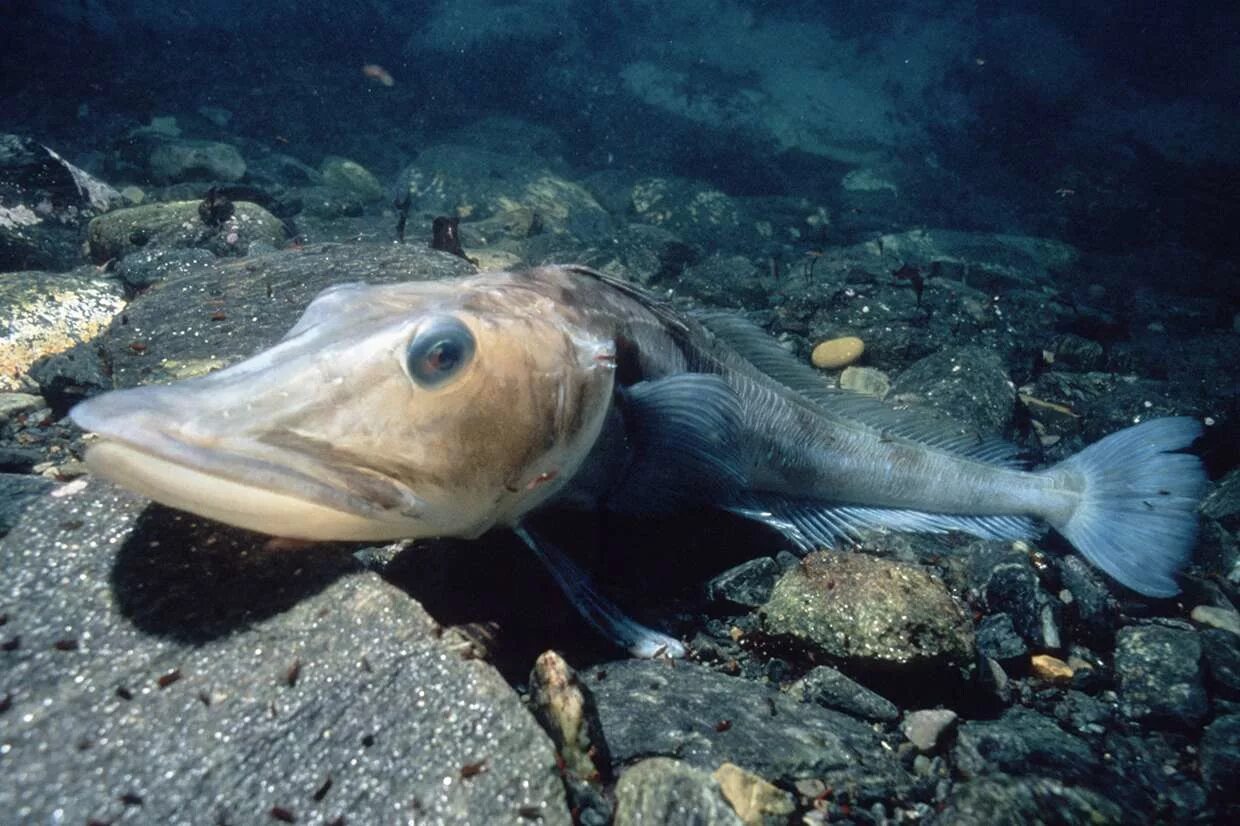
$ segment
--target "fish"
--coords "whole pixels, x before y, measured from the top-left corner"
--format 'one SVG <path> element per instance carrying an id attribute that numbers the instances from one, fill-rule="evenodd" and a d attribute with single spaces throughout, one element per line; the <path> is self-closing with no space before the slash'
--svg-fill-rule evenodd
<path id="1" fill-rule="evenodd" d="M 71 409 L 72 420 L 95 436 L 84 457 L 92 472 L 165 505 L 242 528 L 291 539 L 370 541 L 443 537 L 474 539 L 495 528 L 511 529 L 528 545 L 592 627 L 638 656 L 684 655 L 681 641 L 630 618 L 605 596 L 575 561 L 531 525 L 533 515 L 559 508 L 649 516 L 713 507 L 766 524 L 802 552 L 855 540 L 872 530 L 950 532 L 1003 540 L 1035 537 L 1039 520 L 1050 525 L 1089 561 L 1124 586 L 1152 598 L 1173 596 L 1196 541 L 1197 507 L 1208 483 L 1201 459 L 1186 451 L 1203 430 L 1199 421 L 1181 416 L 1153 419 L 1119 431 L 1050 467 L 1026 470 L 1014 445 L 940 417 L 834 388 L 757 326 L 737 314 L 681 310 L 622 277 L 577 266 L 543 266 L 524 270 L 485 272 L 450 280 L 374 285 L 347 283 L 327 288 L 276 345 L 215 373 L 176 382 L 109 391 Z"/>

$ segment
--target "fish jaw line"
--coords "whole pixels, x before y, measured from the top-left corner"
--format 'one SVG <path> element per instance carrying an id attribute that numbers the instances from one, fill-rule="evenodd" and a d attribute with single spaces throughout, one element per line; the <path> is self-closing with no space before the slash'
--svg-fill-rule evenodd
<path id="1" fill-rule="evenodd" d="M 299 471 L 271 462 L 247 458 L 243 455 L 192 446 L 161 433 L 143 443 L 105 436 L 87 448 L 85 460 L 92 472 L 165 505 L 234 526 L 276 536 L 317 541 L 386 540 L 430 535 L 416 514 L 418 503 L 412 500 L 403 512 L 379 507 Z M 406 490 L 406 499 L 415 500 Z"/>

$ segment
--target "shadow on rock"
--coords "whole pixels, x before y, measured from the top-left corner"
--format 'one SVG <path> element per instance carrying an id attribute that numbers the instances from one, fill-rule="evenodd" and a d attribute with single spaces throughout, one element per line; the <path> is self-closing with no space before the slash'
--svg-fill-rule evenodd
<path id="1" fill-rule="evenodd" d="M 145 632 L 196 644 L 214 639 L 282 612 L 303 599 L 312 598 L 342 575 L 362 569 L 350 554 L 353 546 L 337 543 L 283 550 L 267 549 L 270 537 L 224 526 L 153 504 L 138 518 L 134 530 L 121 547 L 112 567 L 111 582 L 119 612 Z"/>

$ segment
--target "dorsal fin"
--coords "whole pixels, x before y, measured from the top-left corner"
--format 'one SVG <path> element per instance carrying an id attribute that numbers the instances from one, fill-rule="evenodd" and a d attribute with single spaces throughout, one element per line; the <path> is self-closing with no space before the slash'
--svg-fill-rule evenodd
<path id="1" fill-rule="evenodd" d="M 746 319 L 729 313 L 706 311 L 692 314 L 698 322 L 760 372 L 819 407 L 828 415 L 850 420 L 880 431 L 886 436 L 904 439 L 988 463 L 1023 468 L 1017 445 L 983 434 L 932 409 L 897 409 L 875 398 L 828 386 L 820 373 L 799 361 L 761 328 Z"/>

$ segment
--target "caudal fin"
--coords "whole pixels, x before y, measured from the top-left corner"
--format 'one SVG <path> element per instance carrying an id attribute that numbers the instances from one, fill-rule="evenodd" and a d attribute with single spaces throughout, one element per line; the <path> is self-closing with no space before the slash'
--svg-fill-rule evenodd
<path id="1" fill-rule="evenodd" d="M 1196 456 L 1171 452 L 1188 448 L 1203 430 L 1198 420 L 1182 417 L 1153 419 L 1110 435 L 1043 473 L 1064 477 L 1066 486 L 1082 491 L 1081 499 L 1075 511 L 1058 525 L 1053 517 L 1050 522 L 1090 561 L 1127 587 L 1148 596 L 1167 597 L 1179 592 L 1175 577 L 1190 559 L 1197 535 L 1197 508 L 1207 483 L 1204 467 Z"/>

